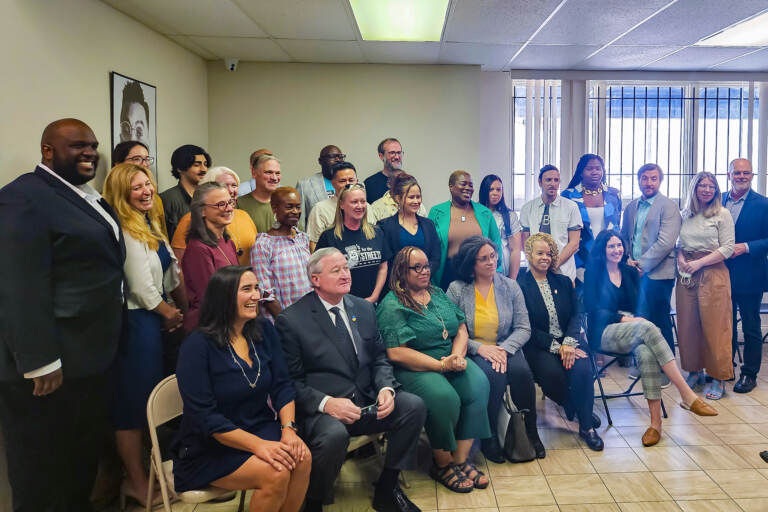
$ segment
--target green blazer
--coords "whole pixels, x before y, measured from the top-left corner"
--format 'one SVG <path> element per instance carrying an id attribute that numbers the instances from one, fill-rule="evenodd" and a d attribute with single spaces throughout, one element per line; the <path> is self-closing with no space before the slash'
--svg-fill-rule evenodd
<path id="1" fill-rule="evenodd" d="M 428 217 L 434 222 L 440 241 L 441 250 L 440 265 L 439 270 L 432 275 L 432 281 L 436 286 L 440 285 L 441 279 L 444 271 L 447 252 L 449 227 L 450 223 L 450 211 L 451 201 L 447 201 L 431 208 Z M 472 200 L 471 204 L 481 229 L 482 235 L 493 241 L 496 246 L 498 252 L 501 248 L 501 242 L 498 228 L 492 213 L 488 208 Z M 502 272 L 502 259 L 499 257 L 497 271 Z"/>

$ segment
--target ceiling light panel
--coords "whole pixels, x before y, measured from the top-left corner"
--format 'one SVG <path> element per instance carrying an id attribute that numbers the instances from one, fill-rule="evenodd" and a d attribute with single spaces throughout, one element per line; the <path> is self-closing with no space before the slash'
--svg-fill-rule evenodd
<path id="1" fill-rule="evenodd" d="M 369 41 L 440 41 L 449 0 L 350 0 L 350 4 L 363 39 Z"/>
<path id="2" fill-rule="evenodd" d="M 736 24 L 716 34 L 701 40 L 694 44 L 698 46 L 724 46 L 757 47 L 768 45 L 768 10 L 766 12 Z"/>

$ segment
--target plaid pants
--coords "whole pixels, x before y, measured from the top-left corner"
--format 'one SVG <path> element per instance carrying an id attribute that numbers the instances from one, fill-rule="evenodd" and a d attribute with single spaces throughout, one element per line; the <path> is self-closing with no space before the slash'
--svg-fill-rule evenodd
<path id="1" fill-rule="evenodd" d="M 674 356 L 669 347 L 659 328 L 644 318 L 638 321 L 609 324 L 603 332 L 601 340 L 601 349 L 619 353 L 634 353 L 642 379 L 643 391 L 646 400 L 661 400 L 661 366 L 673 360 Z"/>

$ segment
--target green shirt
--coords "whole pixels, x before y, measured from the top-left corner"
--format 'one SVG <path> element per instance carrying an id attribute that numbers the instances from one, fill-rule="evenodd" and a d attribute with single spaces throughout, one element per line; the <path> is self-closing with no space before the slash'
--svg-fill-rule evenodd
<path id="1" fill-rule="evenodd" d="M 237 200 L 237 208 L 241 209 L 247 212 L 253 221 L 257 229 L 258 233 L 262 233 L 266 232 L 273 227 L 275 220 L 274 214 L 272 210 L 270 202 L 263 203 L 254 198 L 250 193 L 246 195 L 240 196 Z"/>
<path id="2" fill-rule="evenodd" d="M 389 349 L 407 344 L 409 348 L 419 351 L 437 359 L 441 357 L 450 355 L 454 339 L 460 325 L 465 323 L 465 315 L 456 305 L 451 302 L 443 291 L 437 287 L 430 289 L 431 299 L 428 305 L 419 313 L 408 308 L 401 304 L 394 292 L 390 291 L 381 302 L 377 309 L 377 320 L 385 346 Z M 448 333 L 448 338 L 443 338 L 443 323 Z"/>

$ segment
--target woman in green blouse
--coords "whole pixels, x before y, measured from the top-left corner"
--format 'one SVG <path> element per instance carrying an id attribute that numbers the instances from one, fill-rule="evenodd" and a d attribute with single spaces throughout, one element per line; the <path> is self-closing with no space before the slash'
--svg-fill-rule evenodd
<path id="1" fill-rule="evenodd" d="M 410 246 L 402 249 L 394 259 L 390 282 L 390 290 L 377 309 L 378 323 L 398 380 L 404 389 L 421 397 L 427 406 L 426 431 L 433 449 L 434 461 L 429 475 L 452 491 L 465 493 L 477 488 L 486 488 L 490 480 L 467 458 L 474 439 L 484 439 L 491 436 L 487 413 L 489 390 L 488 380 L 478 366 L 466 356 L 468 337 L 464 313 L 450 301 L 442 290 L 430 284 L 431 275 L 429 262 L 423 250 Z"/>

